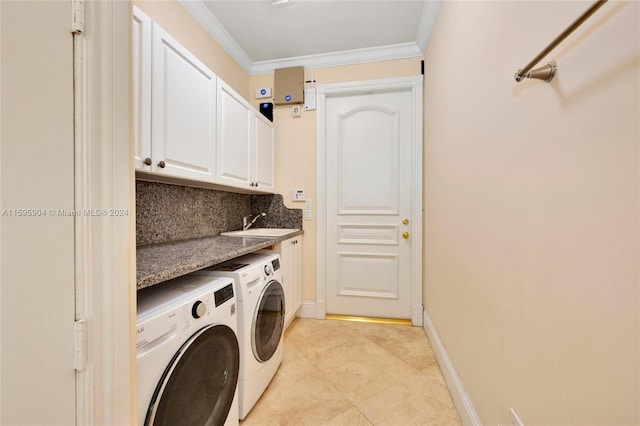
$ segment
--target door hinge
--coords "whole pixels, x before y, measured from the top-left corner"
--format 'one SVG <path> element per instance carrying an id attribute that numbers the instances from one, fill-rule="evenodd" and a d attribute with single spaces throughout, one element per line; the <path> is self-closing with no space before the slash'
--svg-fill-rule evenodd
<path id="1" fill-rule="evenodd" d="M 72 14 L 72 24 L 71 29 L 73 34 L 78 34 L 84 32 L 85 14 L 85 0 L 71 0 Z"/>
<path id="2" fill-rule="evenodd" d="M 75 320 L 74 327 L 74 367 L 76 371 L 83 371 L 86 366 L 87 338 L 87 328 L 86 319 Z"/>

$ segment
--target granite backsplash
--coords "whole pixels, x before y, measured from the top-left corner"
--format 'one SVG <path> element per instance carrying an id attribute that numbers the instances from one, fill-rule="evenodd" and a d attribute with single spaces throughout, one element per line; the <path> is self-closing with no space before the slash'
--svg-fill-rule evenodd
<path id="1" fill-rule="evenodd" d="M 254 227 L 275 228 L 291 228 L 302 229 L 302 209 L 289 209 L 283 205 L 283 197 L 278 194 L 253 195 L 136 180 L 136 245 L 141 246 L 218 235 L 222 232 L 241 229 L 243 215 L 256 215 L 264 211 L 268 215 L 255 221 Z"/>

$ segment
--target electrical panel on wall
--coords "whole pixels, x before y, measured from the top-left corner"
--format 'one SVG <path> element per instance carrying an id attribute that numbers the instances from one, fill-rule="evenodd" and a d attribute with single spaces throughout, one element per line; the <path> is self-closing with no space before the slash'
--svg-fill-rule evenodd
<path id="1" fill-rule="evenodd" d="M 294 67 L 275 69 L 274 74 L 274 101 L 275 105 L 301 104 L 304 103 L 304 67 L 298 66 L 299 67 Z"/>

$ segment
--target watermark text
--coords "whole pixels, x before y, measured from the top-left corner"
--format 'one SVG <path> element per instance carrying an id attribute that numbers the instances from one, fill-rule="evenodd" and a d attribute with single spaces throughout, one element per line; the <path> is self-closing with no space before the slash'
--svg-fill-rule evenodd
<path id="1" fill-rule="evenodd" d="M 128 209 L 74 209 L 52 208 L 9 208 L 7 209 L 2 209 L 1 213 L 2 217 L 125 217 L 129 215 Z"/>

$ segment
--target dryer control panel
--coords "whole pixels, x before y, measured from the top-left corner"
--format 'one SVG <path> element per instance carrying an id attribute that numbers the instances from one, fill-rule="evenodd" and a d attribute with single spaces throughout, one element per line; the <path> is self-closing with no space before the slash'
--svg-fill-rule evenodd
<path id="1" fill-rule="evenodd" d="M 278 257 L 271 261 L 273 271 L 276 271 L 280 269 L 280 258 Z"/>
<path id="2" fill-rule="evenodd" d="M 234 294 L 233 290 L 233 286 L 234 285 L 230 284 L 225 287 L 216 291 L 214 294 L 215 296 L 215 306 L 217 307 L 224 303 L 225 302 L 233 298 Z"/>

